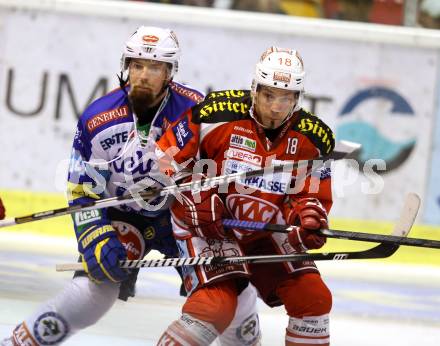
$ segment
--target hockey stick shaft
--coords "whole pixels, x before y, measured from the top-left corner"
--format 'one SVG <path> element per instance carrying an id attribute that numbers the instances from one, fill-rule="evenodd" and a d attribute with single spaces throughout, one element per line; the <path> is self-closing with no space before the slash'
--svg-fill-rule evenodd
<path id="1" fill-rule="evenodd" d="M 337 160 L 349 157 L 360 148 L 360 144 L 345 141 L 341 141 L 337 143 L 335 150 L 328 155 L 314 160 L 306 160 L 275 166 L 271 166 L 248 172 L 240 172 L 232 174 L 209 178 L 202 179 L 198 181 L 171 185 L 160 189 L 153 188 L 145 191 L 138 192 L 138 196 L 134 197 L 131 194 L 94 201 L 88 203 L 40 212 L 12 219 L 0 220 L 0 228 L 20 224 L 52 218 L 66 215 L 81 211 L 111 207 L 143 200 L 149 200 L 163 196 L 174 195 L 182 192 L 200 189 L 206 187 L 213 187 L 267 174 L 292 171 L 303 165 L 303 166 L 312 164 L 316 160 L 320 161 Z M 325 165 L 324 161 L 320 166 Z"/>
<path id="2" fill-rule="evenodd" d="M 204 257 L 182 258 L 174 258 L 151 260 L 143 260 L 121 261 L 121 267 L 126 268 L 160 267 L 198 265 L 232 264 L 249 263 L 272 263 L 292 261 L 301 261 L 310 260 L 314 261 L 331 260 L 340 260 L 361 259 L 384 258 L 388 257 L 395 253 L 399 247 L 399 244 L 382 243 L 374 247 L 363 251 L 349 252 L 322 253 L 277 255 L 252 256 L 234 257 Z M 420 198 L 415 194 L 408 194 L 402 211 L 400 217 L 394 227 L 393 235 L 404 237 L 409 233 L 415 220 L 420 204 Z M 56 271 L 82 271 L 83 267 L 81 263 L 72 263 L 70 264 L 60 264 L 56 266 Z"/>
<path id="3" fill-rule="evenodd" d="M 435 240 L 412 238 L 406 237 L 414 222 L 420 206 L 420 199 L 418 195 L 414 193 L 409 193 L 405 199 L 401 214 L 396 224 L 392 235 L 383 235 L 357 232 L 333 230 L 322 230 L 323 235 L 333 238 L 354 240 L 357 241 L 380 242 L 381 243 L 400 246 L 400 245 L 433 248 L 440 249 L 440 242 Z M 287 233 L 296 227 L 291 226 L 239 220 L 227 219 L 222 221 L 225 227 L 238 228 L 261 231 L 267 231 Z"/>
<path id="4" fill-rule="evenodd" d="M 330 238 L 344 239 L 348 240 L 374 242 L 392 244 L 409 246 L 431 248 L 440 249 L 440 241 L 427 239 L 413 238 L 409 238 L 391 235 L 384 235 L 342 230 L 326 229 L 318 231 L 323 235 Z M 232 228 L 259 231 L 267 231 L 281 233 L 288 233 L 297 227 L 295 226 L 283 225 L 260 222 L 247 221 L 230 219 L 223 219 L 223 225 L 228 228 Z"/>

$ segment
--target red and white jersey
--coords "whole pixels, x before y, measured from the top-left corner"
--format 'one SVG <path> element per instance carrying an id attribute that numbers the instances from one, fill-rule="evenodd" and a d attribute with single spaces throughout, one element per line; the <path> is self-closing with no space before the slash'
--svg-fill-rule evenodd
<path id="1" fill-rule="evenodd" d="M 263 128 L 251 117 L 252 105 L 250 90 L 228 90 L 209 93 L 204 101 L 188 110 L 179 120 L 170 126 L 158 143 L 159 154 L 163 156 L 172 146 L 178 149 L 173 158 L 179 165 L 193 158 L 193 162 L 209 158 L 215 162 L 215 175 L 222 175 L 250 171 L 273 165 L 281 165 L 288 162 L 314 159 L 330 153 L 334 147 L 334 135 L 330 128 L 319 118 L 301 109 L 295 113 L 291 119 L 284 124 L 276 139 L 272 143 L 266 136 Z M 283 206 L 287 198 L 311 197 L 318 198 L 329 212 L 332 203 L 330 171 L 322 170 L 307 178 L 303 189 L 294 188 L 296 172 L 284 172 L 243 179 L 239 182 L 230 184 L 226 191 L 220 191 L 226 206 L 232 217 L 239 220 L 258 221 L 285 224 L 283 213 Z M 315 192 L 309 192 L 309 185 L 319 183 L 318 188 L 314 187 Z M 213 161 L 207 165 L 211 176 Z M 243 238 L 253 239 L 255 235 Z"/>

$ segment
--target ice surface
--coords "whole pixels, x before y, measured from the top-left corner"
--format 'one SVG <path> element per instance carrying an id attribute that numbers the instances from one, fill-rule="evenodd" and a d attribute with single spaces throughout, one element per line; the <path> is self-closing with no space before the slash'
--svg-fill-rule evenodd
<path id="1" fill-rule="evenodd" d="M 332 346 L 369 346 L 376 345 L 399 346 L 412 345 L 440 346 L 440 271 L 438 267 L 421 267 L 406 265 L 389 265 L 384 261 L 380 263 L 374 262 L 349 261 L 345 262 L 320 262 L 319 266 L 324 277 L 334 294 L 334 306 L 331 318 L 331 330 Z M 76 244 L 74 239 L 50 238 L 26 234 L 7 233 L 1 232 L 0 237 L 0 339 L 7 336 L 15 325 L 36 308 L 39 303 L 57 293 L 71 277 L 71 273 L 57 273 L 54 269 L 55 264 L 76 261 Z M 184 300 L 178 296 L 179 279 L 172 268 L 151 268 L 143 270 L 139 278 L 137 297 L 126 303 L 118 301 L 111 311 L 98 323 L 76 335 L 66 342 L 65 346 L 86 345 L 103 346 L 122 345 L 126 346 L 153 345 L 169 323 L 179 316 L 181 306 Z M 284 330 L 287 323 L 287 318 L 282 308 L 271 309 L 259 302 L 260 319 L 263 335 L 263 346 L 284 345 Z"/>

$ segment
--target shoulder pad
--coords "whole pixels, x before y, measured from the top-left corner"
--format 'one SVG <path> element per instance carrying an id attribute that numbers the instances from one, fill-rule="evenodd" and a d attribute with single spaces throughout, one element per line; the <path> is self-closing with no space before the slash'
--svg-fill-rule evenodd
<path id="1" fill-rule="evenodd" d="M 309 138 L 312 143 L 319 149 L 321 155 L 327 155 L 333 151 L 335 144 L 335 137 L 333 132 L 328 125 L 323 122 L 320 118 L 302 109 L 298 110 L 298 118 L 293 125 L 293 129 Z"/>
<path id="2" fill-rule="evenodd" d="M 216 91 L 210 92 L 202 102 L 192 108 L 193 122 L 198 124 L 203 123 L 227 122 L 245 119 L 249 117 L 249 112 L 252 102 L 250 92 L 249 90 L 225 90 L 223 91 Z"/>
<path id="3" fill-rule="evenodd" d="M 128 105 L 128 100 L 126 95 L 121 88 L 114 90 L 92 102 L 84 111 L 79 120 L 79 121 L 83 123 L 84 128 L 90 133 L 96 132 L 108 127 L 115 122 L 120 123 L 118 122 L 132 121 L 131 111 Z"/>
<path id="4" fill-rule="evenodd" d="M 193 88 L 192 88 L 187 85 L 182 84 L 172 81 L 169 84 L 170 89 L 178 94 L 187 98 L 195 102 L 196 103 L 198 103 L 203 100 L 204 97 L 202 93 Z"/>

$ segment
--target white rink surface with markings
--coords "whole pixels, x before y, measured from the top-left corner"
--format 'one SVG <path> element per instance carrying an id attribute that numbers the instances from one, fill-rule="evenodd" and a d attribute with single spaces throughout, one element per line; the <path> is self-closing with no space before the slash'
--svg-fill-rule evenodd
<path id="1" fill-rule="evenodd" d="M 318 262 L 322 274 L 334 294 L 334 305 L 331 317 L 331 337 L 333 346 L 408 346 L 412 345 L 440 346 L 440 267 L 421 267 L 362 261 Z M 7 336 L 16 323 L 20 321 L 44 300 L 56 294 L 71 277 L 71 273 L 57 273 L 54 269 L 55 264 L 76 261 L 76 243 L 74 239 L 44 237 L 23 233 L 19 234 L 2 231 L 0 235 L 0 339 Z M 154 345 L 167 325 L 179 316 L 181 306 L 184 300 L 178 294 L 180 282 L 173 268 L 144 269 L 139 277 L 137 297 L 126 302 L 118 301 L 110 312 L 95 325 L 74 336 L 66 342 L 65 346 L 105 346 L 122 345 L 127 346 Z M 284 330 L 287 323 L 287 318 L 282 308 L 269 309 L 259 301 L 259 312 L 263 335 L 263 346 L 284 345 Z"/>

